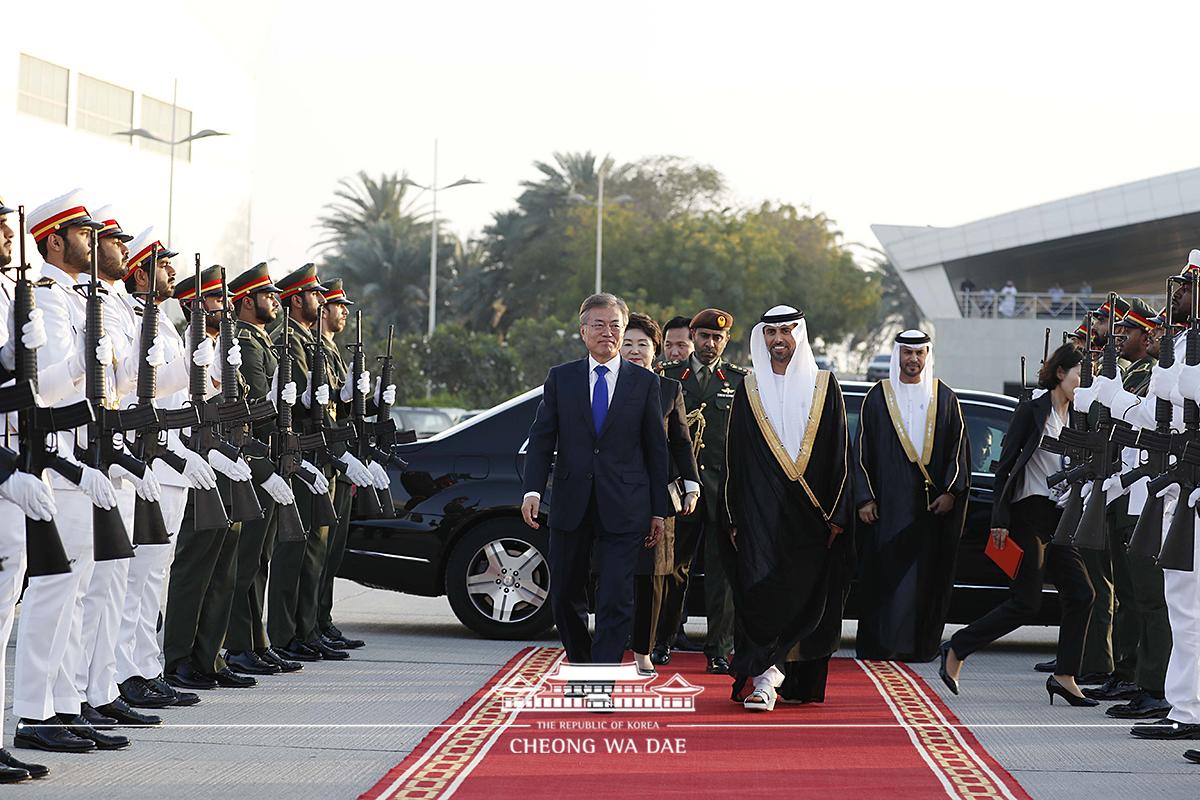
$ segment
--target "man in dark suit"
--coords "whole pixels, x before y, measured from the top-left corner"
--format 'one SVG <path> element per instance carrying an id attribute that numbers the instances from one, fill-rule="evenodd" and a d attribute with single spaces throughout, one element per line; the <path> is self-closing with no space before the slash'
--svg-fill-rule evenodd
<path id="1" fill-rule="evenodd" d="M 553 616 L 570 663 L 620 663 L 631 624 L 634 600 L 634 570 L 640 547 L 654 547 L 662 535 L 667 508 L 668 456 L 657 375 L 621 359 L 619 353 L 629 313 L 624 301 L 608 293 L 589 296 L 580 307 L 580 333 L 590 356 L 551 368 L 544 385 L 543 396 L 528 438 L 522 515 L 527 525 L 537 529 L 541 498 L 554 460 L 554 490 L 550 519 L 550 599 Z M 598 577 L 595 595 L 595 637 L 588 636 L 586 588 L 592 566 Z M 594 546 L 596 564 L 589 563 Z"/>

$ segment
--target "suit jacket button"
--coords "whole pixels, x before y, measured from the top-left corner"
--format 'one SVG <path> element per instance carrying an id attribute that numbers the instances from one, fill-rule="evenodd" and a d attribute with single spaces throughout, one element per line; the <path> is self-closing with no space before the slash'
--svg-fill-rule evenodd
<path id="1" fill-rule="evenodd" d="M 598 455 L 600 452 L 600 450 L 598 448 L 593 450 L 594 454 Z"/>
<path id="2" fill-rule="evenodd" d="M 705 469 L 705 465 L 699 465 L 700 470 L 704 470 Z"/>
<path id="3" fill-rule="evenodd" d="M 586 476 L 586 478 L 590 480 L 593 478 L 593 474 L 591 473 L 587 473 Z"/>

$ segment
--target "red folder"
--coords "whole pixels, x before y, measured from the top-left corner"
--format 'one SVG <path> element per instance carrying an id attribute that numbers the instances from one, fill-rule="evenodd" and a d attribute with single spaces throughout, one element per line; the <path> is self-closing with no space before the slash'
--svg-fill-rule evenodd
<path id="1" fill-rule="evenodd" d="M 996 547 L 994 538 L 989 534 L 987 544 L 985 548 L 985 555 L 995 563 L 1007 574 L 1010 579 L 1014 579 L 1018 571 L 1023 555 L 1023 550 L 1010 536 L 1006 541 L 1003 549 Z"/>

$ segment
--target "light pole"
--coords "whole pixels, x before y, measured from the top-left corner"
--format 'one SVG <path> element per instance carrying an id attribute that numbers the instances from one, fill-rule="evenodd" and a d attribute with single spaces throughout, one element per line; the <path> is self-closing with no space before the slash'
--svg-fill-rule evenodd
<path id="1" fill-rule="evenodd" d="M 596 204 L 597 208 L 596 231 L 595 280 L 595 293 L 599 294 L 602 290 L 603 212 L 604 206 L 604 185 L 607 172 L 612 166 L 611 158 L 606 157 L 599 167 L 598 174 L 598 190 Z M 573 193 L 568 197 L 569 201 L 580 203 L 588 202 L 588 198 L 578 193 Z M 628 195 L 621 195 L 613 199 L 614 203 L 622 204 L 631 201 L 632 197 Z"/>
<path id="2" fill-rule="evenodd" d="M 427 336 L 432 336 L 436 326 L 438 228 L 437 205 L 437 192 L 465 185 L 483 184 L 483 181 L 463 177 L 447 185 L 438 187 L 437 180 L 438 145 L 435 139 L 434 151 L 433 181 L 427 186 L 416 182 L 405 177 L 400 180 L 401 185 L 410 185 L 424 191 L 430 191 L 432 195 L 432 218 L 431 222 L 429 283 L 428 296 L 429 300 Z"/>
<path id="3" fill-rule="evenodd" d="M 171 239 L 173 219 L 173 193 L 175 150 L 178 145 L 209 137 L 230 135 L 228 133 L 205 129 L 189 136 L 176 140 L 177 97 L 177 86 L 177 79 L 174 83 L 173 91 L 170 140 L 155 135 L 144 128 L 138 128 L 130 130 L 116 132 L 111 135 L 126 136 L 134 136 L 151 140 L 168 145 L 170 149 L 168 212 L 167 245 L 171 244 Z"/>

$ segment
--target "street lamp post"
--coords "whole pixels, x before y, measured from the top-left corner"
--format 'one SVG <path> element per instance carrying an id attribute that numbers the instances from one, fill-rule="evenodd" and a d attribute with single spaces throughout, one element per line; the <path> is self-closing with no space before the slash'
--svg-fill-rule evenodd
<path id="1" fill-rule="evenodd" d="M 172 105 L 171 130 L 170 139 L 164 139 L 143 128 L 116 132 L 111 135 L 124 136 L 133 136 L 147 139 L 168 145 L 170 154 L 169 161 L 168 219 L 167 236 L 167 246 L 171 243 L 173 220 L 173 192 L 175 157 L 176 146 L 205 138 L 230 135 L 228 133 L 205 129 L 180 139 L 176 140 L 177 94 L 177 88 L 178 80 L 174 82 Z"/>
<path id="2" fill-rule="evenodd" d="M 598 189 L 596 203 L 597 210 L 596 221 L 595 274 L 595 293 L 599 294 L 602 290 L 603 217 L 604 213 L 604 185 L 607 172 L 612 167 L 612 159 L 606 157 L 600 166 L 597 173 L 598 181 Z M 567 198 L 571 201 L 581 203 L 588 202 L 588 198 L 578 193 L 573 193 Z M 632 201 L 632 197 L 628 195 L 620 195 L 611 201 L 620 204 Z"/>
<path id="3" fill-rule="evenodd" d="M 438 155 L 438 145 L 435 139 L 434 150 L 433 181 L 427 186 L 407 178 L 401 178 L 401 185 L 410 185 L 424 191 L 430 191 L 432 196 L 432 213 L 430 243 L 431 250 L 430 257 L 428 299 L 429 303 L 427 329 L 427 336 L 432 336 L 436 326 L 438 228 L 437 205 L 437 192 L 465 185 L 483 184 L 483 181 L 463 177 L 447 185 L 439 187 L 437 183 Z"/>

